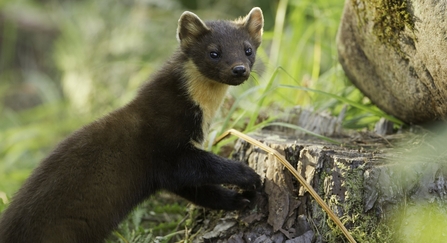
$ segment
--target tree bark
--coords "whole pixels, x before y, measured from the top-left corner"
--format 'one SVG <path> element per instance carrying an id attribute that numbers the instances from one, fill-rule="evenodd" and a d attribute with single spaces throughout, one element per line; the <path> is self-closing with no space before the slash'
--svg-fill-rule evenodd
<path id="1" fill-rule="evenodd" d="M 443 174 L 447 172 L 447 167 L 433 152 L 425 153 L 426 147 L 422 148 L 423 143 L 430 144 L 429 150 L 444 151 L 441 145 L 432 145 L 439 143 L 423 142 L 414 134 L 394 135 L 385 137 L 366 133 L 344 138 L 344 146 L 329 144 L 307 136 L 289 136 L 290 131 L 263 131 L 251 136 L 280 152 L 313 187 L 340 219 L 358 242 L 390 242 L 396 235 L 389 223 L 394 211 L 403 207 L 411 201 L 446 202 L 447 188 Z M 264 185 L 262 194 L 252 208 L 239 212 L 218 212 L 197 210 L 192 214 L 197 215 L 192 231 L 197 232 L 192 242 L 307 242 L 349 242 L 316 202 L 275 157 L 241 140 L 236 143 L 232 158 L 250 164 L 262 177 Z M 411 154 L 407 156 L 409 148 L 399 149 L 390 146 L 398 141 L 405 141 L 422 154 Z M 442 151 L 442 161 L 447 157 Z"/>

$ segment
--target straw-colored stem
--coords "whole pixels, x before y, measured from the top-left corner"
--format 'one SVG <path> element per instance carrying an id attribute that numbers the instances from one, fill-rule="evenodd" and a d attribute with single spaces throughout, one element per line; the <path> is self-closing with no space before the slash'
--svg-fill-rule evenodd
<path id="1" fill-rule="evenodd" d="M 297 171 L 292 166 L 279 152 L 256 140 L 234 129 L 228 130 L 219 137 L 218 137 L 214 143 L 215 144 L 219 143 L 222 140 L 230 135 L 234 135 L 258 147 L 276 157 L 298 180 L 306 189 L 317 202 L 337 225 L 349 241 L 351 243 L 356 243 L 356 242 L 349 232 L 344 226 L 340 220 L 332 211 L 329 207 L 322 199 L 317 193 Z"/>

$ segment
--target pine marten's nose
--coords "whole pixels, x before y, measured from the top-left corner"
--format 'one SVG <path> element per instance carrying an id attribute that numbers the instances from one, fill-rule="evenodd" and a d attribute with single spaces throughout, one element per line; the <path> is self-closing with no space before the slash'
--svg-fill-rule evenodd
<path id="1" fill-rule="evenodd" d="M 233 66 L 232 72 L 234 76 L 244 76 L 246 72 L 246 67 L 243 65 L 238 65 L 234 67 Z"/>

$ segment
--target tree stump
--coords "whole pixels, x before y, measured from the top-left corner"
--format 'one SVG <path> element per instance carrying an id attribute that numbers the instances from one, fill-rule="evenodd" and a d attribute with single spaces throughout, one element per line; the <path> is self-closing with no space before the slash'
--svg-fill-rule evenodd
<path id="1" fill-rule="evenodd" d="M 375 0 L 346 0 L 337 38 L 337 43 L 340 62 L 347 76 L 370 100 L 387 113 L 396 117 L 407 123 L 413 124 L 436 120 L 445 120 L 447 116 L 447 56 L 447 14 L 445 1 L 423 0 L 385 0 L 381 1 Z"/>
<path id="2" fill-rule="evenodd" d="M 432 157 L 423 152 L 428 149 L 420 144 L 430 144 L 428 150 L 444 151 L 443 145 L 432 145 L 439 144 L 420 140 L 418 136 L 410 134 L 404 135 L 380 136 L 368 133 L 359 133 L 354 136 L 337 139 L 344 142 L 343 146 L 322 142 L 308 136 L 289 135 L 291 131 L 265 131 L 249 135 L 281 153 L 313 187 L 340 219 L 358 242 L 392 242 L 400 228 L 393 228 L 395 210 L 407 207 L 410 202 L 437 202 L 443 205 L 446 201 L 447 185 L 443 178 L 447 170 L 446 159 L 447 155 L 443 152 L 433 157 L 435 153 L 431 152 Z M 193 242 L 281 242 L 294 243 L 329 242 L 348 242 L 341 232 L 316 202 L 275 157 L 243 141 L 239 140 L 236 144 L 232 158 L 247 163 L 262 176 L 264 185 L 262 194 L 252 208 L 239 212 L 218 212 L 205 210 L 197 210 L 191 215 L 196 215 L 192 225 Z M 397 141 L 404 141 L 413 148 L 396 149 L 392 146 Z M 407 156 L 409 150 L 415 149 L 419 154 L 413 153 Z"/>

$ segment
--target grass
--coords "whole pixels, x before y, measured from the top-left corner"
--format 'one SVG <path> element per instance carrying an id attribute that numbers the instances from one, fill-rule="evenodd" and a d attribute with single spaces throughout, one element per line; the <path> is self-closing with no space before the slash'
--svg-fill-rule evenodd
<path id="1" fill-rule="evenodd" d="M 42 21 L 36 32 L 24 32 L 13 18 L 4 22 L 0 60 L 0 115 L 0 211 L 4 209 L 13 194 L 37 165 L 59 141 L 75 130 L 112 110 L 125 104 L 133 98 L 140 84 L 163 63 L 176 47 L 175 32 L 178 17 L 184 9 L 181 1 L 169 0 L 148 5 L 140 1 L 127 3 L 103 1 L 50 1 L 39 4 L 32 0 L 12 1 L 5 0 L 0 5 L 0 11 L 5 12 L 19 9 L 24 16 L 32 16 Z M 345 128 L 362 129 L 369 128 L 382 117 L 401 123 L 383 113 L 348 82 L 337 60 L 335 39 L 344 1 L 305 0 L 297 1 L 280 0 L 277 5 L 266 0 L 244 2 L 231 0 L 226 3 L 205 4 L 200 1 L 194 1 L 200 8 L 197 13 L 207 19 L 218 18 L 236 18 L 231 9 L 240 9 L 238 14 L 245 14 L 254 5 L 265 7 L 266 27 L 262 45 L 258 51 L 257 69 L 248 82 L 240 87 L 232 88 L 223 108 L 212 124 L 209 141 L 229 128 L 235 128 L 246 133 L 262 128 L 272 122 L 276 118 L 268 115 L 273 106 L 284 108 L 298 105 L 321 111 L 329 111 L 335 116 L 346 106 L 346 119 L 342 122 Z M 159 197 L 154 197 L 134 211 L 108 242 L 146 242 L 154 240 L 162 242 L 166 239 L 156 237 L 162 235 L 173 235 L 178 238 L 180 218 L 176 216 L 159 222 L 152 222 L 148 225 L 142 218 L 150 218 L 146 213 L 182 215 L 185 209 L 184 201 L 170 209 L 172 204 L 155 204 L 164 200 Z M 14 100 L 16 91 L 38 98 L 38 105 L 24 110 L 15 110 L 6 104 L 6 100 Z M 229 139 L 214 148 L 208 143 L 207 148 L 216 152 L 233 140 Z M 13 50 L 27 50 L 18 59 Z M 57 35 L 51 36 L 53 32 L 44 30 L 53 28 Z M 156 213 L 154 207 L 160 209 Z"/>
<path id="2" fill-rule="evenodd" d="M 180 240 L 183 235 L 184 230 L 187 211 L 186 201 L 180 200 L 176 197 L 166 193 L 157 193 L 157 194 L 137 207 L 120 225 L 107 240 L 108 243 L 116 242 L 125 243 L 132 242 L 136 243 L 151 242 L 168 242 L 171 240 Z"/>

